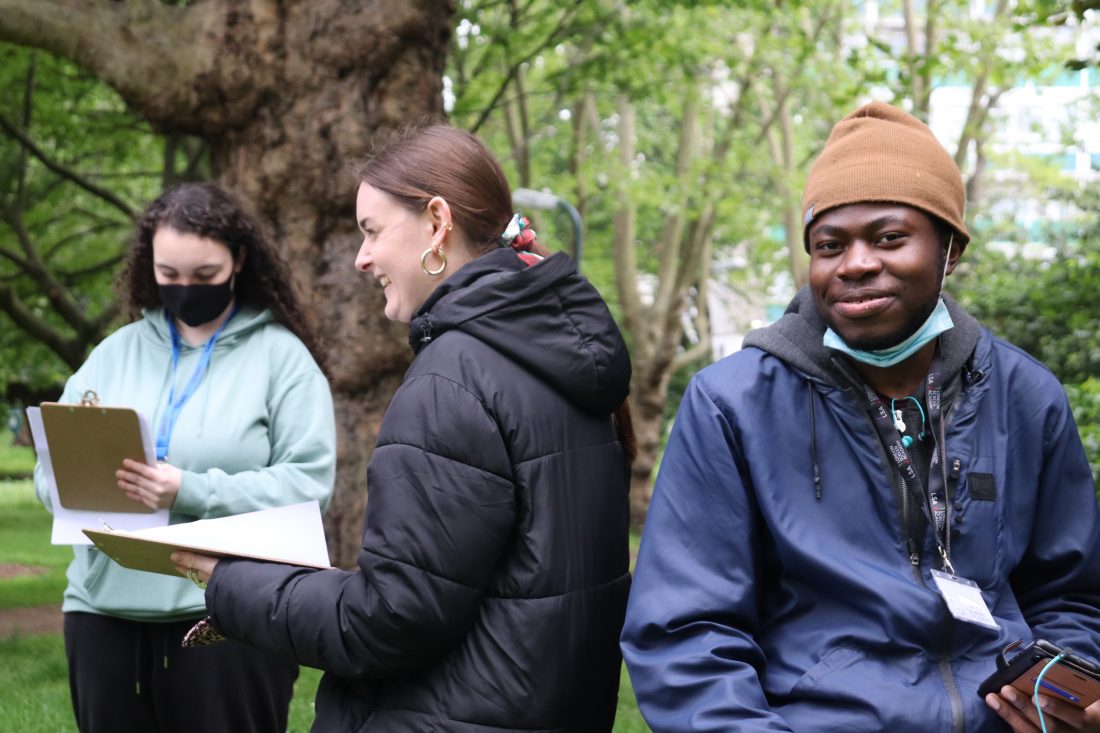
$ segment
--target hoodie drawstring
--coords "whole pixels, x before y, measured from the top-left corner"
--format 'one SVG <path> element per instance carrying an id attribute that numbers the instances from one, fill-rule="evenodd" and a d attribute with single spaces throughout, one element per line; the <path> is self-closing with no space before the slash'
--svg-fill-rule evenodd
<path id="1" fill-rule="evenodd" d="M 814 394 L 813 386 L 809 380 L 806 381 L 808 390 L 810 421 L 810 447 L 815 497 L 819 502 L 822 498 L 822 492 L 820 471 L 817 457 L 816 434 L 816 420 Z"/>

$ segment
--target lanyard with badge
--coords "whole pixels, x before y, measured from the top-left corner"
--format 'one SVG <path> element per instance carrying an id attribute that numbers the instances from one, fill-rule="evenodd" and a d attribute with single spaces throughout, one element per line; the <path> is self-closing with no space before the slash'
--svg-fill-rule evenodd
<path id="1" fill-rule="evenodd" d="M 931 460 L 928 492 L 917 474 L 899 431 L 899 426 L 888 410 L 884 400 L 872 389 L 864 383 L 865 396 L 876 430 L 891 459 L 908 486 L 914 489 L 922 511 L 932 530 L 943 566 L 942 570 L 932 569 L 932 577 L 953 616 L 957 619 L 994 629 L 1000 628 L 990 612 L 976 583 L 957 574 L 950 560 L 949 504 L 943 441 L 942 388 L 939 382 L 942 364 L 938 350 L 926 380 L 927 399 L 930 426 L 940 425 L 940 435 Z"/>
<path id="2" fill-rule="evenodd" d="M 159 426 L 156 442 L 156 456 L 158 461 L 166 461 L 168 448 L 176 422 L 183 407 L 197 389 L 203 378 L 211 360 L 214 348 L 221 333 L 237 312 L 235 306 L 226 319 L 206 343 L 197 364 L 181 394 L 176 398 L 177 371 L 181 345 L 181 339 L 177 328 L 171 315 L 165 314 L 171 337 L 171 384 L 165 411 Z"/>

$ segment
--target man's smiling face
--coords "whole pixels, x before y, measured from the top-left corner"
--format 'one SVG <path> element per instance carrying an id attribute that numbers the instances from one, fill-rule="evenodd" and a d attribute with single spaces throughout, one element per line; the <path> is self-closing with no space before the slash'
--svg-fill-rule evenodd
<path id="1" fill-rule="evenodd" d="M 939 299 L 947 251 L 941 233 L 930 216 L 910 206 L 887 203 L 858 203 L 826 211 L 811 224 L 807 235 L 810 257 L 809 282 L 817 309 L 828 325 L 853 349 L 878 350 L 893 346 L 913 334 L 933 311 Z M 960 250 L 954 247 L 948 272 L 953 270 Z"/>

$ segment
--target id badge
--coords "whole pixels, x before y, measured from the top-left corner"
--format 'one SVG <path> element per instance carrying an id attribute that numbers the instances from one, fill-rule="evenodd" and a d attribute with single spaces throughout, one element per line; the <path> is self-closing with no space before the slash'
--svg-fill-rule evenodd
<path id="1" fill-rule="evenodd" d="M 980 589 L 973 581 L 933 569 L 932 573 L 933 579 L 953 617 L 959 620 L 995 630 L 1000 630 L 1000 626 L 993 617 L 981 594 Z"/>

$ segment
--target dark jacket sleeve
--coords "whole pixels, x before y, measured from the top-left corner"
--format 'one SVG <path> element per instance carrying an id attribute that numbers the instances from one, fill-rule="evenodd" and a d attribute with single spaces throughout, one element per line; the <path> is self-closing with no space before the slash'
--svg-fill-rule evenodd
<path id="1" fill-rule="evenodd" d="M 424 668 L 456 645 L 476 620 L 482 598 L 512 532 L 516 511 L 510 461 L 498 427 L 477 396 L 458 383 L 429 374 L 404 382 L 389 407 L 368 472 L 369 503 L 363 547 L 355 571 L 333 570 L 315 571 L 243 561 L 219 563 L 207 593 L 207 604 L 217 626 L 228 635 L 293 658 L 300 663 L 349 677 L 386 677 Z"/>
<path id="2" fill-rule="evenodd" d="M 736 427 L 697 375 L 682 400 L 662 463 L 648 514 L 630 597 L 621 646 L 642 714 L 655 733 L 694 731 L 782 731 L 790 728 L 770 709 L 759 681 L 765 658 L 753 637 L 760 625 L 758 595 L 763 592 L 760 568 L 760 521 Z"/>
<path id="3" fill-rule="evenodd" d="M 1045 422 L 1043 446 L 1044 457 L 1030 539 L 1026 552 L 1012 574 L 1010 580 L 1022 612 L 1036 638 L 1044 638 L 1100 662 L 1100 518 L 1095 485 L 1079 434 L 1067 401 L 1059 388 L 1055 403 L 1046 414 L 1035 416 Z"/>

